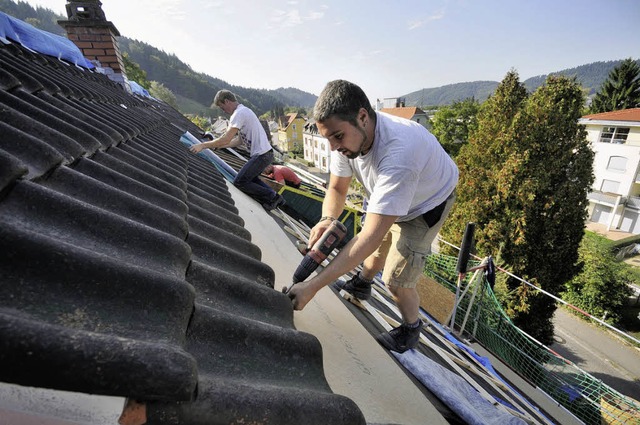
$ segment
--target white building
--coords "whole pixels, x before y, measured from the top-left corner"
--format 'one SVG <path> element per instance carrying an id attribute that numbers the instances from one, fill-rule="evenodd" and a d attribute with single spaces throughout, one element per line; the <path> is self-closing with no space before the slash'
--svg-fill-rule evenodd
<path id="1" fill-rule="evenodd" d="M 383 108 L 379 111 L 382 112 L 403 118 L 414 121 L 420 124 L 429 130 L 431 128 L 430 121 L 426 113 L 421 108 L 415 107 L 393 107 L 389 108 Z"/>
<path id="2" fill-rule="evenodd" d="M 608 230 L 615 229 L 640 235 L 640 107 L 618 111 L 588 115 L 580 118 L 579 123 L 586 126 L 587 138 L 591 143 L 595 153 L 594 166 L 595 179 L 592 191 L 589 195 L 589 220 L 606 225 Z"/>
<path id="3" fill-rule="evenodd" d="M 330 146 L 327 139 L 319 134 L 315 121 L 311 120 L 305 124 L 303 131 L 303 139 L 304 159 L 307 161 L 313 162 L 314 166 L 324 172 L 329 172 L 330 160 Z"/>

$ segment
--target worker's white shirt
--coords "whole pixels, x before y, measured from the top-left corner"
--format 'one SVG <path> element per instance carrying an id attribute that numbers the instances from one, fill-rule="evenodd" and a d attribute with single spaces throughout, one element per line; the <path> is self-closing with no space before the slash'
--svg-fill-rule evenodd
<path id="1" fill-rule="evenodd" d="M 252 157 L 263 154 L 272 149 L 267 137 L 266 133 L 259 120 L 253 111 L 239 103 L 229 120 L 229 126 L 238 129 L 239 136 L 246 149 L 249 150 Z"/>
<path id="2" fill-rule="evenodd" d="M 377 111 L 377 119 L 373 146 L 367 154 L 351 160 L 337 151 L 332 152 L 330 170 L 332 174 L 342 177 L 355 176 L 363 185 L 368 198 L 367 212 L 375 214 L 401 216 L 397 221 L 408 221 L 438 206 L 453 192 L 458 180 L 458 169 L 454 162 L 431 133 L 418 123 Z"/>

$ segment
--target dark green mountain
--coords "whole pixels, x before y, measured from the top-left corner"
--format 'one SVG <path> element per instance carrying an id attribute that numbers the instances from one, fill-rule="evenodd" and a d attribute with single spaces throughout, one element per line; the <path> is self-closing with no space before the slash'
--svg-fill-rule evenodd
<path id="1" fill-rule="evenodd" d="M 474 81 L 454 84 L 433 88 L 427 88 L 404 95 L 407 106 L 427 106 L 446 105 L 469 98 L 474 98 L 479 101 L 484 101 L 491 95 L 499 83 L 492 81 Z M 587 95 L 592 95 L 596 93 L 600 86 L 607 78 L 610 71 L 620 64 L 622 60 L 597 62 L 538 76 L 532 77 L 522 81 L 526 88 L 531 92 L 541 86 L 549 75 L 563 75 L 577 78 L 586 91 Z M 640 66 L 640 60 L 637 61 Z"/>
<path id="2" fill-rule="evenodd" d="M 457 83 L 434 88 L 427 88 L 404 95 L 406 106 L 430 106 L 447 105 L 459 100 L 463 100 L 472 97 L 480 101 L 485 101 L 498 85 L 498 82 L 490 81 L 476 81 L 472 82 Z"/>

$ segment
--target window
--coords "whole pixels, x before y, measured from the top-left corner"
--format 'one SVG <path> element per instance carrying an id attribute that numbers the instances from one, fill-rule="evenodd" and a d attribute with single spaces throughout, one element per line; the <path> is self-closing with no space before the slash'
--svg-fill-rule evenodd
<path id="1" fill-rule="evenodd" d="M 601 192 L 617 193 L 620 185 L 620 182 L 609 180 L 604 179 L 601 185 Z"/>
<path id="2" fill-rule="evenodd" d="M 626 157 L 618 156 L 611 156 L 609 160 L 609 162 L 607 166 L 607 170 L 613 171 L 624 172 L 626 171 L 627 159 Z"/>
<path id="3" fill-rule="evenodd" d="M 611 143 L 622 144 L 626 143 L 630 128 L 626 127 L 604 127 L 600 135 L 599 142 L 604 143 Z"/>

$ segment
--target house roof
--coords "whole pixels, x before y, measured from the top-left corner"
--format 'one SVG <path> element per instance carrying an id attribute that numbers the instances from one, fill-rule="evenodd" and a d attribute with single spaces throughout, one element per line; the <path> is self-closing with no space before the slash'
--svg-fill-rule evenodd
<path id="1" fill-rule="evenodd" d="M 280 117 L 279 121 L 282 129 L 286 130 L 289 126 L 293 124 L 295 120 L 300 119 L 304 120 L 304 118 L 300 116 L 299 117 L 297 113 L 290 113 L 286 115 L 281 117 Z"/>
<path id="2" fill-rule="evenodd" d="M 417 107 L 398 107 L 394 108 L 382 108 L 380 111 L 396 116 L 408 119 L 412 118 L 416 115 L 427 115 L 424 111 Z"/>
<path id="3" fill-rule="evenodd" d="M 100 75 L 33 52 L 15 44 L 0 45 L 0 255 L 0 383 L 134 399 L 146 405 L 147 418 L 154 423 L 237 423 L 241 421 L 271 423 L 364 423 L 364 417 L 354 401 L 332 392 L 323 373 L 322 348 L 316 337 L 295 329 L 291 301 L 274 288 L 274 269 L 261 261 L 262 251 L 254 245 L 222 175 L 207 160 L 192 154 L 178 141 L 185 130 L 199 135 L 201 130 L 166 104 L 126 93 L 121 86 Z"/>
<path id="4" fill-rule="evenodd" d="M 636 122 L 640 122 L 640 108 L 630 108 L 630 109 L 586 115 L 582 117 L 583 120 L 596 121 L 613 121 Z"/>

